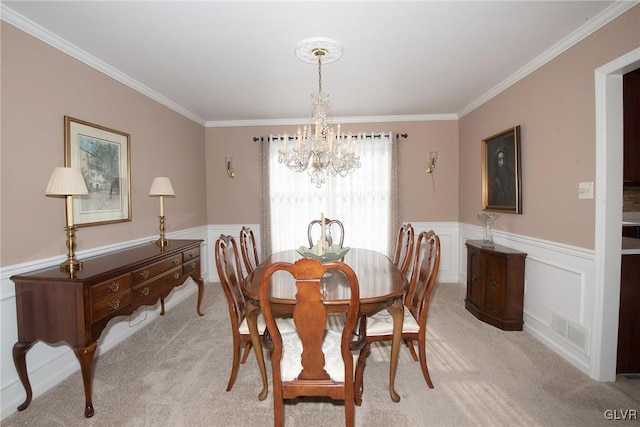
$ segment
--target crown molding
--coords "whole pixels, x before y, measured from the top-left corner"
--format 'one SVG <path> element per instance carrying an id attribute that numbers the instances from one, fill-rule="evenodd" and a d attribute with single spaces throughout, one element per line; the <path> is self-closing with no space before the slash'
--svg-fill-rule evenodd
<path id="1" fill-rule="evenodd" d="M 601 12 L 592 19 L 519 70 L 502 82 L 465 107 L 457 113 L 457 117 L 461 118 L 488 101 L 553 59 L 616 18 L 639 3 L 638 1 L 633 1 L 619 0 Z"/>
<path id="2" fill-rule="evenodd" d="M 14 26 L 59 50 L 73 57 L 112 78 L 137 91 L 189 119 L 205 127 L 228 127 L 282 125 L 297 125 L 306 124 L 309 119 L 278 119 L 250 120 L 206 121 L 183 107 L 135 80 L 111 66 L 10 9 L 0 2 L 0 19 Z M 639 3 L 639 1 L 618 0 L 577 30 L 539 56 L 505 80 L 462 109 L 458 113 L 396 116 L 374 116 L 334 118 L 334 121 L 342 123 L 395 122 L 453 120 L 459 119 L 485 103 L 588 36 Z"/>
<path id="3" fill-rule="evenodd" d="M 0 19 L 14 26 L 38 39 L 86 64 L 100 72 L 133 89 L 203 126 L 205 125 L 205 120 L 192 113 L 188 110 L 133 79 L 120 71 L 67 41 L 32 21 L 27 19 L 1 3 L 0 4 Z"/>

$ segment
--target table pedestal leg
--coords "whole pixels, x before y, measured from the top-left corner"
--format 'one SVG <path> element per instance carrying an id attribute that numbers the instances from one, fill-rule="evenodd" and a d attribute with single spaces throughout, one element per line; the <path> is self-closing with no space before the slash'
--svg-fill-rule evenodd
<path id="1" fill-rule="evenodd" d="M 400 397 L 395 390 L 395 379 L 398 361 L 402 333 L 403 317 L 403 304 L 401 299 L 398 299 L 388 308 L 393 318 L 393 332 L 391 354 L 389 378 L 389 389 L 391 398 L 393 402 L 400 402 Z"/>
<path id="2" fill-rule="evenodd" d="M 258 397 L 261 401 L 266 399 L 268 391 L 268 382 L 261 341 L 259 332 L 257 328 L 257 319 L 260 309 L 249 301 L 247 301 L 246 308 L 246 318 L 251 337 L 251 340 L 259 367 L 263 384 L 263 388 Z"/>

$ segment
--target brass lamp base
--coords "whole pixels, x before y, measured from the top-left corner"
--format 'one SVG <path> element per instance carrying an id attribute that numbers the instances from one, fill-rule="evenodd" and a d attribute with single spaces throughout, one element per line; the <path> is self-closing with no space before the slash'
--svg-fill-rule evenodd
<path id="1" fill-rule="evenodd" d="M 67 238 L 66 245 L 68 250 L 67 259 L 59 265 L 61 271 L 73 273 L 82 269 L 83 263 L 75 257 L 76 241 L 75 232 L 77 227 L 73 226 L 66 226 L 65 229 Z"/>
<path id="2" fill-rule="evenodd" d="M 59 265 L 60 269 L 60 271 L 69 272 L 73 272 L 81 270 L 83 267 L 83 263 L 79 260 L 74 258 L 72 259 L 68 259 L 63 262 Z"/>
<path id="3" fill-rule="evenodd" d="M 169 241 L 165 237 L 165 217 L 163 216 L 159 216 L 159 225 L 160 235 L 159 239 L 155 242 L 156 245 L 162 248 L 163 248 L 169 245 Z"/>

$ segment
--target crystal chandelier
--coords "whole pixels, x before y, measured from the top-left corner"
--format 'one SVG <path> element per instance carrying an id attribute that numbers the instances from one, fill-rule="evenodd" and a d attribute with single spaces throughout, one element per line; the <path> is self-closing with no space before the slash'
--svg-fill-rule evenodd
<path id="1" fill-rule="evenodd" d="M 310 124 L 305 125 L 303 129 L 298 128 L 297 135 L 289 138 L 285 133 L 277 160 L 297 172 L 308 171 L 312 183 L 319 188 L 325 183 L 327 174 L 344 176 L 360 167 L 360 160 L 355 151 L 355 141 L 350 134 L 342 135 L 339 124 L 336 132 L 331 125 L 329 95 L 322 93 L 322 63 L 329 63 L 338 59 L 342 53 L 342 48 L 336 41 L 325 38 L 312 38 L 301 41 L 296 48 L 296 56 L 306 62 L 313 63 L 317 61 L 318 69 L 318 94 L 311 94 Z M 294 142 L 289 145 L 290 139 Z"/>

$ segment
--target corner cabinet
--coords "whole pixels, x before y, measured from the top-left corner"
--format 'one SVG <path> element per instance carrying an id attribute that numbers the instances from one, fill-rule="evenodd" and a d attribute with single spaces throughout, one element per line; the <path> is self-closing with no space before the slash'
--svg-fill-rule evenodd
<path id="1" fill-rule="evenodd" d="M 496 245 L 492 248 L 483 246 L 482 241 L 468 240 L 466 244 L 467 250 L 467 292 L 465 302 L 465 308 L 480 320 L 503 330 L 512 331 L 521 331 L 523 326 L 524 273 L 526 253 L 516 251 L 507 247 Z"/>

